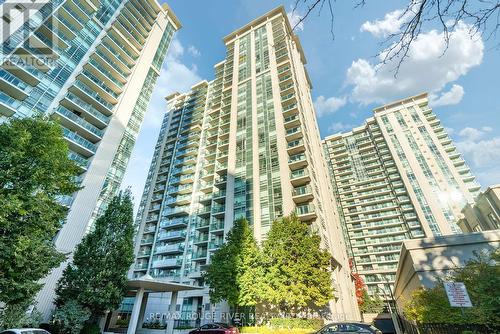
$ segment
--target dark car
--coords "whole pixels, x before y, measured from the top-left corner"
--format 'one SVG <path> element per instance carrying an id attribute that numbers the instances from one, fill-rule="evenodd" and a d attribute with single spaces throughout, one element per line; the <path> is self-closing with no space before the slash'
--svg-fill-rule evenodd
<path id="1" fill-rule="evenodd" d="M 344 333 L 371 334 L 381 334 L 383 333 L 372 325 L 360 322 L 340 322 L 336 323 L 328 324 L 321 329 L 315 334 L 334 334 L 341 333 L 346 334 Z"/>
<path id="2" fill-rule="evenodd" d="M 238 328 L 222 323 L 210 323 L 202 326 L 195 330 L 189 332 L 189 334 L 239 334 L 239 332 Z"/>

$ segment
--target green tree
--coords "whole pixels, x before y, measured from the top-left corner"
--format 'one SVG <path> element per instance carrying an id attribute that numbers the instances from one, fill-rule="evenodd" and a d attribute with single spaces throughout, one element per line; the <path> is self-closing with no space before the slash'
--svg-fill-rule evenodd
<path id="1" fill-rule="evenodd" d="M 134 259 L 133 252 L 133 237 L 134 233 L 133 220 L 133 208 L 130 191 L 119 194 L 112 199 L 103 214 L 97 219 L 93 230 L 83 238 L 82 242 L 77 246 L 72 263 L 65 269 L 56 289 L 57 298 L 55 303 L 60 307 L 71 300 L 76 301 L 83 307 L 88 309 L 92 313 L 91 321 L 95 322 L 106 312 L 116 309 L 120 304 L 127 290 L 127 272 Z"/>
<path id="2" fill-rule="evenodd" d="M 328 251 L 321 249 L 319 236 L 311 231 L 307 224 L 298 219 L 295 214 L 278 220 L 274 221 L 268 234 L 268 238 L 263 245 L 263 260 L 265 272 L 264 280 L 263 299 L 266 303 L 277 307 L 280 311 L 288 313 L 296 313 L 324 307 L 333 297 L 333 290 L 331 278 L 331 256 Z"/>
<path id="3" fill-rule="evenodd" d="M 449 323 L 453 324 L 468 323 L 484 324 L 487 325 L 500 324 L 500 294 L 497 287 L 500 286 L 500 249 L 496 249 L 493 253 L 477 253 L 474 259 L 471 260 L 462 268 L 457 269 L 446 279 L 450 281 L 463 282 L 466 287 L 472 303 L 473 307 L 464 309 L 462 316 L 462 311 L 458 308 L 450 306 L 442 281 L 431 289 L 420 289 L 413 292 L 410 300 L 406 301 L 404 308 L 404 313 L 406 317 L 419 323 Z"/>
<path id="4" fill-rule="evenodd" d="M 83 307 L 74 300 L 70 300 L 61 307 L 62 308 L 57 309 L 54 315 L 54 321 L 60 328 L 60 333 L 69 334 L 79 334 L 83 328 L 85 323 L 90 317 L 91 313 L 88 309 Z"/>
<path id="5" fill-rule="evenodd" d="M 230 305 L 235 307 L 242 306 L 254 306 L 257 304 L 262 280 L 261 281 L 263 271 L 260 262 L 260 251 L 251 229 L 246 219 L 240 219 L 235 222 L 233 227 L 227 234 L 226 242 L 215 252 L 211 258 L 211 262 L 204 275 L 204 280 L 208 284 L 211 301 L 215 303 L 225 300 Z"/>
<path id="6" fill-rule="evenodd" d="M 377 314 L 382 312 L 384 307 L 384 301 L 382 300 L 378 294 L 377 294 L 373 297 L 371 297 L 368 293 L 366 289 L 363 289 L 362 294 L 362 302 L 360 305 L 360 311 L 363 313 L 377 313 Z"/>
<path id="7" fill-rule="evenodd" d="M 24 311 L 32 302 L 34 297 L 41 287 L 39 281 L 64 260 L 65 256 L 56 250 L 52 241 L 67 213 L 67 209 L 56 200 L 61 196 L 70 195 L 79 188 L 74 179 L 78 174 L 78 166 L 68 158 L 68 147 L 62 135 L 61 127 L 54 122 L 39 116 L 32 118 L 12 119 L 5 123 L 0 124 L 0 297 L 0 303 L 5 303 L 4 314 L 18 314 L 20 320 L 23 316 Z M 7 316 L 0 316 L 1 320 Z"/>

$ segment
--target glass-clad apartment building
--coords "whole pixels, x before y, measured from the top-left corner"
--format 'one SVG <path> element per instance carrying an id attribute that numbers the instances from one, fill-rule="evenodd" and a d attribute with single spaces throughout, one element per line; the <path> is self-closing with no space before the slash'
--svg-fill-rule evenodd
<path id="1" fill-rule="evenodd" d="M 352 263 L 357 272 L 361 274 L 370 294 L 379 294 L 382 298 L 391 299 L 390 288 L 394 282 L 401 243 L 403 239 L 428 237 L 460 233 L 456 223 L 464 204 L 473 202 L 480 188 L 463 159 L 429 105 L 427 95 L 423 94 L 385 105 L 374 110 L 374 117 L 369 118 L 365 124 L 350 131 L 329 136 L 324 139 L 323 145 L 327 158 L 333 186 Z"/>
<path id="2" fill-rule="evenodd" d="M 56 246 L 61 251 L 70 253 L 89 229 L 94 219 L 105 206 L 108 199 L 118 190 L 150 98 L 174 32 L 180 28 L 180 23 L 166 4 L 161 5 L 155 0 L 54 0 L 4 1 L 1 7 L 3 26 L 0 77 L 0 123 L 12 117 L 26 117 L 40 113 L 59 121 L 70 150 L 70 158 L 78 163 L 81 173 L 79 180 L 83 188 L 71 197 L 61 199 L 69 208 L 67 219 L 55 239 Z M 37 299 L 37 307 L 48 317 L 52 308 L 53 290 L 64 266 L 62 266 L 46 278 L 44 287 Z"/>
<path id="3" fill-rule="evenodd" d="M 146 275 L 203 287 L 202 274 L 213 253 L 223 242 L 234 221 L 242 216 L 248 219 L 259 242 L 265 239 L 272 222 L 276 219 L 294 212 L 321 236 L 323 247 L 330 251 L 333 259 L 332 282 L 335 286 L 336 299 L 330 302 L 332 317 L 354 319 L 358 317 L 353 285 L 351 281 L 346 250 L 334 201 L 310 93 L 311 86 L 304 65 L 306 61 L 299 40 L 292 30 L 283 7 L 279 7 L 225 37 L 226 59 L 215 65 L 215 77 L 211 82 L 203 81 L 193 86 L 189 92 L 173 94 L 167 97 L 168 109 L 163 122 L 137 217 L 139 228 L 136 247 L 136 261 L 131 271 L 134 278 Z M 179 293 L 182 303 L 176 308 L 188 317 L 192 314 L 210 311 L 224 311 L 224 305 L 211 305 L 207 289 Z M 162 311 L 149 305 L 146 314 Z M 161 305 L 161 295 L 155 303 L 150 295 L 151 304 Z"/>

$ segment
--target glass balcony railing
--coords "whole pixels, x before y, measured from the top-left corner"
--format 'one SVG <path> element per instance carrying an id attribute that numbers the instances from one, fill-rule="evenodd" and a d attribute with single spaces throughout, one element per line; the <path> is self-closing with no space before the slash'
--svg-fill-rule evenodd
<path id="1" fill-rule="evenodd" d="M 27 91 L 30 86 L 15 76 L 6 71 L 2 69 L 0 69 L 0 78 L 10 83 L 10 84 L 23 91 Z"/>
<path id="2" fill-rule="evenodd" d="M 78 116 L 63 106 L 61 105 L 56 109 L 56 113 L 57 113 L 63 116 L 91 132 L 100 138 L 104 135 L 104 131 L 99 129 L 82 118 Z"/>
<path id="3" fill-rule="evenodd" d="M 78 80 L 76 80 L 74 85 L 83 91 L 88 95 L 105 107 L 109 110 L 110 114 L 115 106 L 105 100 L 96 92 L 91 89 L 82 82 Z M 109 119 L 109 117 L 102 115 L 108 119 Z"/>
<path id="4" fill-rule="evenodd" d="M 98 78 L 87 70 L 83 70 L 82 74 L 107 93 L 113 97 L 113 98 L 118 99 L 119 95 L 112 90 L 106 85 Z"/>
<path id="5" fill-rule="evenodd" d="M 109 122 L 110 117 L 104 115 L 93 107 L 93 106 L 86 102 L 81 99 L 71 92 L 67 92 L 66 98 L 77 105 L 89 114 L 93 116 L 105 124 L 108 124 Z"/>
<path id="6" fill-rule="evenodd" d="M 116 37 L 111 34 L 108 34 L 108 36 L 113 43 L 125 54 L 129 57 L 134 60 L 137 60 L 138 56 L 139 55 L 135 55 L 131 54 L 130 53 L 124 45 L 124 44 L 119 41 Z"/>
<path id="7" fill-rule="evenodd" d="M 82 156 L 77 153 L 71 151 L 68 153 L 68 157 L 72 160 L 75 161 L 78 165 L 85 169 L 88 167 L 89 161 L 88 159 Z"/>
<path id="8" fill-rule="evenodd" d="M 12 111 L 13 114 L 17 108 L 21 105 L 21 102 L 16 99 L 15 99 L 0 91 L 0 103 L 1 103 L 9 107 Z"/>
<path id="9" fill-rule="evenodd" d="M 309 175 L 308 171 L 305 169 L 301 169 L 293 171 L 290 174 L 290 178 L 293 179 L 295 179 L 307 176 Z"/>
<path id="10" fill-rule="evenodd" d="M 63 133 L 64 137 L 71 141 L 72 141 L 94 153 L 95 153 L 97 149 L 97 145 L 94 144 L 89 141 L 76 133 L 67 129 L 63 127 Z"/>
<path id="11" fill-rule="evenodd" d="M 92 65 L 101 73 L 108 79 L 115 84 L 116 84 L 117 87 L 122 88 L 123 88 L 124 84 L 115 78 L 111 72 L 103 67 L 102 65 L 98 63 L 98 61 L 92 58 L 87 62 L 90 63 Z"/>
<path id="12" fill-rule="evenodd" d="M 315 213 L 315 210 L 314 205 L 310 204 L 306 204 L 308 205 L 301 205 L 296 207 L 297 214 L 300 216 L 300 215 L 304 215 L 311 214 Z"/>

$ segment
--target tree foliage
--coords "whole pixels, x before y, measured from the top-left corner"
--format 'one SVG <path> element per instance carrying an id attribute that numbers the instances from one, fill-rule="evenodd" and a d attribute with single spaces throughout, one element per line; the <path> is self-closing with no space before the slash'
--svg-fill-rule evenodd
<path id="1" fill-rule="evenodd" d="M 130 191 L 119 194 L 112 199 L 104 213 L 96 220 L 94 230 L 85 236 L 76 249 L 72 263 L 65 269 L 56 289 L 57 298 L 55 303 L 60 307 L 70 301 L 74 301 L 91 311 L 94 321 L 108 311 L 116 309 L 120 304 L 127 290 L 127 273 L 134 259 L 133 250 L 133 237 L 134 233 L 133 220 L 133 208 Z"/>
<path id="2" fill-rule="evenodd" d="M 226 300 L 230 306 L 254 306 L 257 302 L 262 274 L 261 259 L 261 255 L 256 241 L 247 220 L 241 219 L 235 222 L 233 228 L 228 232 L 226 241 L 214 254 L 211 258 L 211 262 L 204 275 L 204 279 L 210 288 L 209 293 L 212 302 L 216 303 Z"/>
<path id="3" fill-rule="evenodd" d="M 463 316 L 460 309 L 449 305 L 448 299 L 443 284 L 441 282 L 431 289 L 420 289 L 413 292 L 410 300 L 406 301 L 404 308 L 404 313 L 406 317 L 419 323 L 441 323 L 464 324 L 470 323 L 487 325 L 500 324 L 500 295 L 498 288 L 500 285 L 500 249 L 497 249 L 493 252 L 488 254 L 484 253 L 479 253 L 462 268 L 456 269 L 446 280 L 464 283 L 470 296 L 473 307 L 464 309 Z"/>
<path id="4" fill-rule="evenodd" d="M 283 313 L 297 313 L 326 306 L 333 297 L 333 292 L 331 276 L 331 256 L 328 251 L 320 249 L 320 237 L 316 234 L 311 232 L 309 226 L 293 215 L 274 221 L 263 246 L 263 264 L 265 272 L 263 294 L 262 298 L 264 302 L 275 306 Z"/>
<path id="5" fill-rule="evenodd" d="M 254 306 L 258 304 L 264 304 L 285 313 L 293 312 L 297 313 L 326 306 L 333 297 L 331 277 L 331 257 L 328 252 L 320 248 L 320 237 L 316 234 L 311 232 L 308 225 L 294 215 L 274 221 L 268 235 L 268 239 L 259 248 L 247 220 L 237 220 L 227 236 L 226 242 L 214 254 L 204 276 L 205 281 L 210 288 L 210 299 L 215 303 L 225 300 L 232 306 Z"/>
<path id="6" fill-rule="evenodd" d="M 9 308 L 13 308 L 12 314 L 18 313 L 21 318 L 23 313 L 18 310 L 27 308 L 41 287 L 39 281 L 64 260 L 65 256 L 56 250 L 52 241 L 66 215 L 66 208 L 57 201 L 59 196 L 70 195 L 78 189 L 75 178 L 78 174 L 78 167 L 68 156 L 68 148 L 58 124 L 38 116 L 33 118 L 13 119 L 0 125 L 0 295 L 0 303 L 6 303 L 5 313 L 10 313 Z"/>
<path id="7" fill-rule="evenodd" d="M 363 289 L 362 294 L 362 303 L 358 306 L 360 306 L 360 311 L 363 313 L 377 313 L 377 314 L 382 312 L 384 308 L 384 302 L 377 293 L 374 297 L 371 297 L 368 293 L 366 289 Z"/>
<path id="8" fill-rule="evenodd" d="M 53 321 L 59 325 L 60 329 L 59 333 L 66 334 L 79 334 L 83 328 L 85 323 L 90 317 L 91 313 L 88 309 L 83 307 L 73 300 L 70 300 L 61 307 L 55 312 Z"/>

